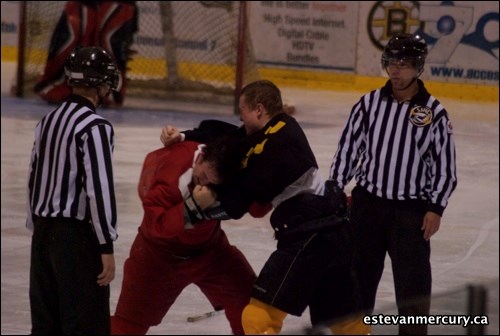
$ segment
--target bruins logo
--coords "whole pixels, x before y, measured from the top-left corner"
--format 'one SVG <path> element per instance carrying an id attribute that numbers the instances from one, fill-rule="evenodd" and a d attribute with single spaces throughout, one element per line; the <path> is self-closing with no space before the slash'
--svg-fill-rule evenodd
<path id="1" fill-rule="evenodd" d="M 428 125 L 432 122 L 433 117 L 432 110 L 426 107 L 418 106 L 414 106 L 410 111 L 409 119 L 412 124 L 418 127 L 422 127 Z"/>

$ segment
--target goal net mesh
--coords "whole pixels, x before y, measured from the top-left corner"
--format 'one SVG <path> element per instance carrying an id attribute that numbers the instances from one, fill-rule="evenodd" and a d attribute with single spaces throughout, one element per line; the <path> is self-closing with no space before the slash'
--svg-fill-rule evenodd
<path id="1" fill-rule="evenodd" d="M 126 97 L 152 98 L 233 104 L 237 71 L 240 71 L 243 85 L 259 78 L 251 43 L 247 32 L 244 40 L 243 57 L 244 63 L 237 69 L 239 16 L 241 2 L 237 1 L 138 1 L 138 31 L 134 36 L 131 48 L 134 52 L 128 64 Z M 51 37 L 64 8 L 65 1 L 27 1 L 26 6 L 23 84 L 23 93 L 27 95 L 33 92 L 34 83 L 43 71 L 47 57 Z"/>

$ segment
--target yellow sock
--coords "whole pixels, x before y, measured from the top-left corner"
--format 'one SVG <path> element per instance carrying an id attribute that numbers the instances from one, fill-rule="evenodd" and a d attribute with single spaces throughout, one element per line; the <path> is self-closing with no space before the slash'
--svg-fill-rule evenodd
<path id="1" fill-rule="evenodd" d="M 284 320 L 288 314 L 280 310 L 251 297 L 249 304 L 245 308 L 242 314 L 242 322 L 245 335 L 249 335 L 268 334 L 272 335 L 279 334 L 282 328 Z"/>

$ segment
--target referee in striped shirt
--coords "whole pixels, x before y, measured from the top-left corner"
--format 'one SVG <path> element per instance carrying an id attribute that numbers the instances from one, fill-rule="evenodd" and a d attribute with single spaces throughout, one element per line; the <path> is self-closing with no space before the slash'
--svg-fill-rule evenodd
<path id="1" fill-rule="evenodd" d="M 354 176 L 357 184 L 352 191 L 351 218 L 356 246 L 355 270 L 359 279 L 365 312 L 370 315 L 374 308 L 377 289 L 383 271 L 386 252 L 391 257 L 397 305 L 400 315 L 429 315 L 431 290 L 430 239 L 439 229 L 441 218 L 451 195 L 457 184 L 454 140 L 450 121 L 447 112 L 438 100 L 429 94 L 419 77 L 423 71 L 427 49 L 425 41 L 418 35 L 399 34 L 390 39 L 383 52 L 382 65 L 389 77 L 386 85 L 363 96 L 354 106 L 343 131 L 330 169 L 330 178 L 325 184 L 325 193 L 335 201 L 346 199 L 342 189 Z M 399 334 L 427 334 L 427 325 L 400 325 Z"/>
<path id="2" fill-rule="evenodd" d="M 115 263 L 112 243 L 117 239 L 116 224 L 116 204 L 113 180 L 112 156 L 114 144 L 113 126 L 106 120 L 96 114 L 96 108 L 111 91 L 119 88 L 121 78 L 115 62 L 104 49 L 97 47 L 76 48 L 69 56 L 66 66 L 67 81 L 72 88 L 73 94 L 53 111 L 43 117 L 36 127 L 34 143 L 29 170 L 27 227 L 33 231 L 32 239 L 29 295 L 31 308 L 32 334 L 84 334 L 97 335 L 110 333 L 109 283 L 115 278 Z"/>

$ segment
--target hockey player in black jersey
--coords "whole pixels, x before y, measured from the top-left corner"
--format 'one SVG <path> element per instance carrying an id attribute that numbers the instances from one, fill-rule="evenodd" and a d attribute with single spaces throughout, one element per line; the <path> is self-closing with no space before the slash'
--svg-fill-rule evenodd
<path id="1" fill-rule="evenodd" d="M 266 262 L 255 283 L 249 305 L 245 309 L 242 317 L 245 334 L 276 334 L 281 331 L 284 319 L 289 314 L 299 316 L 309 307 L 312 326 L 326 325 L 336 334 L 365 334 L 370 329 L 363 324 L 358 311 L 357 283 L 351 272 L 352 247 L 350 229 L 345 219 L 335 215 L 336 207 L 323 196 L 323 183 L 314 154 L 302 129 L 294 118 L 284 113 L 280 91 L 271 81 L 261 80 L 249 84 L 242 90 L 239 103 L 240 117 L 243 127 L 225 125 L 218 121 L 206 121 L 197 129 L 180 134 L 175 128 L 168 127 L 163 130 L 162 141 L 167 144 L 173 140 L 190 139 L 199 135 L 198 141 L 210 141 L 219 131 L 228 132 L 242 145 L 242 166 L 239 177 L 232 183 L 219 186 L 216 190 L 223 213 L 236 220 L 249 211 L 253 215 L 270 203 L 274 209 L 270 221 L 275 233 L 277 247 Z"/>

